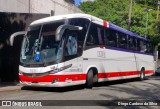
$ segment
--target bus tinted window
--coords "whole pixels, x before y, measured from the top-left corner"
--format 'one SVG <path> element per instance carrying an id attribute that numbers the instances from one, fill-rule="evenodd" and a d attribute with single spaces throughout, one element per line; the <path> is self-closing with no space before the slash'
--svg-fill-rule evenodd
<path id="1" fill-rule="evenodd" d="M 153 48 L 151 43 L 149 42 L 148 41 L 146 45 L 147 47 L 147 53 L 153 53 Z"/>
<path id="2" fill-rule="evenodd" d="M 117 31 L 118 37 L 118 46 L 119 48 L 123 48 L 126 49 L 127 47 L 127 36 L 125 34 L 118 32 Z"/>
<path id="3" fill-rule="evenodd" d="M 89 24 L 90 21 L 88 19 L 80 18 L 73 18 L 69 20 L 69 24 L 71 25 L 83 27 L 83 29 L 79 31 L 79 34 L 78 41 L 80 41 L 84 42 L 85 37 Z"/>
<path id="4" fill-rule="evenodd" d="M 89 25 L 90 21 L 88 19 L 82 18 L 72 18 L 69 20 L 69 24 L 71 25 L 83 27 L 83 29 L 76 32 L 78 35 L 77 39 L 78 49 L 78 55 L 81 56 L 83 51 L 83 46 L 85 38 Z"/>
<path id="5" fill-rule="evenodd" d="M 99 26 L 98 28 L 97 26 L 98 37 L 99 43 L 100 45 L 104 45 L 104 28 Z"/>
<path id="6" fill-rule="evenodd" d="M 136 50 L 139 51 L 141 50 L 140 45 L 140 39 L 136 39 Z"/>
<path id="7" fill-rule="evenodd" d="M 86 44 L 86 46 L 92 46 L 93 45 L 94 46 L 99 45 L 103 45 L 104 43 L 104 31 L 103 27 L 100 26 L 96 24 L 92 23 L 91 26 L 87 39 Z"/>
<path id="8" fill-rule="evenodd" d="M 136 42 L 135 38 L 134 38 L 130 36 L 128 36 L 128 47 L 127 48 L 131 50 L 136 50 Z"/>
<path id="9" fill-rule="evenodd" d="M 147 51 L 146 42 L 141 40 L 140 41 L 140 52 L 144 52 L 145 53 Z"/>
<path id="10" fill-rule="evenodd" d="M 117 47 L 117 38 L 116 31 L 112 30 L 107 28 L 105 31 L 105 42 L 107 46 L 116 47 Z"/>
<path id="11" fill-rule="evenodd" d="M 66 38 L 65 45 L 66 45 L 64 49 L 65 49 L 65 56 L 76 55 L 77 53 L 77 38 L 78 34 L 73 32 L 69 34 L 66 34 Z"/>

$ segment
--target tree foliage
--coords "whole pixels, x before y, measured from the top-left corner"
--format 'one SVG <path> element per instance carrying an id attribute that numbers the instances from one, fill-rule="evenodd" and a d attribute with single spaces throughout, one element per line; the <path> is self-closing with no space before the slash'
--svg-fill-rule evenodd
<path id="1" fill-rule="evenodd" d="M 132 10 L 131 23 L 131 31 L 138 34 L 142 36 L 145 36 L 146 32 L 147 11 L 145 11 L 146 8 L 151 9 L 153 10 L 149 12 L 148 13 L 148 32 L 147 36 L 152 40 L 155 45 L 158 45 L 156 44 L 160 43 L 160 19 L 156 20 L 157 10 L 157 0 L 133 0 Z M 93 2 L 89 1 L 80 3 L 79 8 L 86 13 L 89 14 L 93 15 L 108 21 L 127 29 L 128 27 L 128 21 L 129 5 L 129 1 L 131 0 L 96 0 Z M 158 17 L 160 18 L 160 16 Z"/>

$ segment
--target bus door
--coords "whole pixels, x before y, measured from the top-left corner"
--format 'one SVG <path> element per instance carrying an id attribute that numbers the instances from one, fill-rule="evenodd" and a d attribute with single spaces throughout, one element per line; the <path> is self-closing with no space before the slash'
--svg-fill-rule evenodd
<path id="1" fill-rule="evenodd" d="M 64 54 L 63 52 L 64 58 L 63 56 L 64 63 L 67 68 L 65 71 L 70 74 L 73 74 L 78 73 L 78 57 L 77 59 L 78 55 L 78 47 L 77 40 L 78 34 L 78 30 L 66 30 L 63 36 L 64 40 Z"/>
<path id="2" fill-rule="evenodd" d="M 80 46 L 78 46 L 77 39 L 78 39 L 79 31 L 83 29 L 82 27 L 70 25 L 63 25 L 59 27 L 56 32 L 56 40 L 61 40 L 62 42 L 62 49 L 63 47 L 62 54 L 63 54 L 62 59 L 63 64 L 64 62 L 64 67 L 63 67 L 65 75 L 66 75 L 66 79 L 67 79 L 66 81 L 70 83 L 74 81 L 79 80 L 81 77 L 82 76 L 77 74 L 80 72 L 80 71 L 78 67 L 78 57 L 80 57 L 79 53 L 77 52 L 79 52 L 79 48 L 77 47 L 79 47 L 83 48 Z"/>

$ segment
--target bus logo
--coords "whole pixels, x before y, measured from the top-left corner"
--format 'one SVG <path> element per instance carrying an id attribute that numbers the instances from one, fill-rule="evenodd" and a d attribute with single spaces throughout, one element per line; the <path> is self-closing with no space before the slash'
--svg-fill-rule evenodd
<path id="1" fill-rule="evenodd" d="M 2 106 L 11 106 L 11 101 L 2 101 Z"/>
<path id="2" fill-rule="evenodd" d="M 32 78 L 37 76 L 36 75 L 36 74 L 32 74 Z"/>

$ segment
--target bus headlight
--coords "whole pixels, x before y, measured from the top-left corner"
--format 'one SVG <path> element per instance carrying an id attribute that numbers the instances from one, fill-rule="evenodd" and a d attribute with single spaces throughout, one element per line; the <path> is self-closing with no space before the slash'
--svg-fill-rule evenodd
<path id="1" fill-rule="evenodd" d="M 19 71 L 19 75 L 22 75 L 24 73 L 21 71 Z"/>

